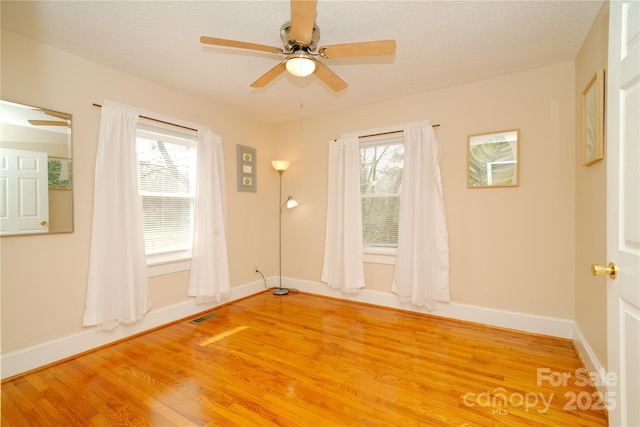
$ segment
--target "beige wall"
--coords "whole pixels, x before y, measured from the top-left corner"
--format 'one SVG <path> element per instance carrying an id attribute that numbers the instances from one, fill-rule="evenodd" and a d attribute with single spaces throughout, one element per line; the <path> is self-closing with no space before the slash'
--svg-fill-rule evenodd
<path id="1" fill-rule="evenodd" d="M 605 1 L 576 59 L 575 97 L 576 121 L 576 142 L 575 147 L 576 183 L 575 193 L 576 215 L 575 221 L 576 235 L 576 253 L 575 274 L 576 278 L 575 309 L 575 318 L 589 344 L 603 366 L 607 364 L 606 277 L 596 278 L 590 275 L 590 264 L 595 263 L 606 264 L 606 174 L 606 161 L 600 161 L 589 166 L 582 166 L 582 92 L 597 70 L 607 69 L 609 3 Z"/>
<path id="2" fill-rule="evenodd" d="M 91 105 L 109 99 L 167 116 L 208 126 L 223 137 L 229 210 L 230 266 L 232 287 L 260 279 L 253 271 L 254 265 L 260 265 L 267 276 L 275 275 L 277 266 L 275 247 L 277 229 L 263 224 L 277 224 L 276 211 L 264 208 L 276 203 L 277 176 L 269 165 L 273 152 L 269 127 L 239 111 L 215 105 L 198 98 L 182 94 L 29 40 L 14 33 L 2 30 L 1 95 L 3 99 L 73 114 L 74 191 L 75 232 L 66 234 L 6 237 L 0 239 L 2 353 L 6 353 L 83 331 L 81 324 L 85 305 L 92 211 L 94 170 L 100 110 Z M 188 273 L 178 273 L 152 278 L 150 282 L 154 310 L 187 300 Z M 258 149 L 258 193 L 240 193 L 236 191 L 236 144 L 249 145 Z"/>
<path id="3" fill-rule="evenodd" d="M 293 161 L 285 176 L 287 186 L 300 203 L 295 211 L 288 212 L 283 224 L 283 275 L 319 282 L 322 268 L 326 209 L 328 141 L 339 137 L 342 132 L 362 130 L 426 119 L 442 125 L 435 131 L 442 147 L 441 165 L 450 242 L 451 297 L 454 302 L 569 319 L 574 317 L 574 256 L 575 248 L 574 205 L 575 156 L 574 89 L 574 62 L 566 62 L 485 81 L 308 117 L 277 126 L 276 133 L 278 156 Z M 518 188 L 466 189 L 467 134 L 519 128 L 521 132 L 521 184 Z M 390 292 L 393 266 L 368 263 L 365 271 L 367 288 Z"/>

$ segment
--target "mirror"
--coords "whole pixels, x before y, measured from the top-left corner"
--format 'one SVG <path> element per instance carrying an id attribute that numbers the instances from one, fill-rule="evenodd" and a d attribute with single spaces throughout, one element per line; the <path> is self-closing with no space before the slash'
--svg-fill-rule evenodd
<path id="1" fill-rule="evenodd" d="M 517 187 L 519 183 L 519 129 L 482 134 L 468 135 L 468 176 L 467 180 L 468 188 L 509 187 Z"/>
<path id="2" fill-rule="evenodd" d="M 0 100 L 0 236 L 68 232 L 73 232 L 72 157 L 71 114 Z"/>

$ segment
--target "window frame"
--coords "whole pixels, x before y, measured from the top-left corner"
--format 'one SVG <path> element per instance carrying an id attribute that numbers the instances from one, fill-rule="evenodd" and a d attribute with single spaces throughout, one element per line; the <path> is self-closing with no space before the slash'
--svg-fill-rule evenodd
<path id="1" fill-rule="evenodd" d="M 359 148 L 360 150 L 377 146 L 404 145 L 404 132 L 395 132 L 391 134 L 368 136 L 363 136 L 359 137 Z M 363 240 L 363 251 L 367 258 L 371 262 L 384 263 L 395 262 L 395 256 L 397 252 L 397 240 L 395 247 L 373 246 L 367 246 Z M 387 193 L 383 196 L 369 195 L 368 196 L 361 193 L 361 201 L 367 198 L 388 198 L 395 197 L 400 198 L 401 190 L 394 194 Z"/>
<path id="2" fill-rule="evenodd" d="M 195 192 L 197 165 L 197 152 L 198 148 L 197 139 L 197 133 L 188 131 L 179 131 L 159 123 L 153 123 L 142 121 L 138 124 L 136 131 L 136 145 L 139 137 L 149 140 L 158 140 L 169 143 L 186 146 L 194 150 L 192 161 L 192 167 L 189 171 L 191 187 L 191 191 L 187 197 L 183 193 L 181 196 L 192 200 L 192 206 L 191 231 L 193 235 L 194 220 L 193 215 L 193 206 L 195 203 Z M 145 247 L 145 254 L 148 272 L 148 276 L 151 277 L 190 269 L 192 253 L 192 249 L 173 251 L 166 251 L 147 255 Z M 158 195 L 161 193 L 146 192 L 140 187 L 138 191 L 141 198 L 147 195 Z"/>

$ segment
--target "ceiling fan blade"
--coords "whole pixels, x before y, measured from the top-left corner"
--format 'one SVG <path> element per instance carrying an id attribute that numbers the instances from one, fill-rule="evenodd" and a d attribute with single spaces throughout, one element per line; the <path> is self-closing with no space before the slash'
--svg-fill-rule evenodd
<path id="1" fill-rule="evenodd" d="M 44 109 L 38 109 L 36 110 L 41 111 L 45 114 L 55 117 L 65 120 L 67 120 L 71 119 L 71 115 L 66 113 L 62 113 L 50 110 Z"/>
<path id="2" fill-rule="evenodd" d="M 291 0 L 291 33 L 293 40 L 307 44 L 311 43 L 316 14 L 317 0 Z"/>
<path id="3" fill-rule="evenodd" d="M 28 120 L 29 123 L 35 126 L 68 126 L 67 122 L 60 121 L 40 120 Z"/>
<path id="4" fill-rule="evenodd" d="M 333 90 L 337 92 L 346 89 L 349 85 L 345 82 L 336 74 L 325 65 L 317 60 L 316 62 L 316 68 L 314 73 L 328 86 Z"/>
<path id="5" fill-rule="evenodd" d="M 237 48 L 260 51 L 271 53 L 282 54 L 283 50 L 280 48 L 274 47 L 258 44 L 224 39 L 205 36 L 200 36 L 200 42 L 204 44 Z"/>
<path id="6" fill-rule="evenodd" d="M 319 49 L 319 54 L 325 58 L 335 58 L 352 57 L 367 56 L 390 55 L 394 54 L 396 50 L 396 44 L 395 40 L 383 40 L 379 41 L 352 43 L 324 46 Z"/>
<path id="7" fill-rule="evenodd" d="M 271 69 L 255 81 L 249 86 L 254 87 L 263 87 L 269 83 L 286 70 L 286 66 L 285 66 L 284 62 L 280 62 L 280 63 Z"/>

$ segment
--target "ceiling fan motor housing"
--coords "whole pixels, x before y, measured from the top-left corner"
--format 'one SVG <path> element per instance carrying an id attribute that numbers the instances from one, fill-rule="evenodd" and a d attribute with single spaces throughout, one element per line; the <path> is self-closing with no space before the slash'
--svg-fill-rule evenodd
<path id="1" fill-rule="evenodd" d="M 314 24 L 312 33 L 311 40 L 308 44 L 303 42 L 298 41 L 293 39 L 291 33 L 291 22 L 287 22 L 281 27 L 280 36 L 285 48 L 285 53 L 288 53 L 298 51 L 313 52 L 317 48 L 317 44 L 319 40 L 320 36 L 320 31 L 318 27 Z"/>

